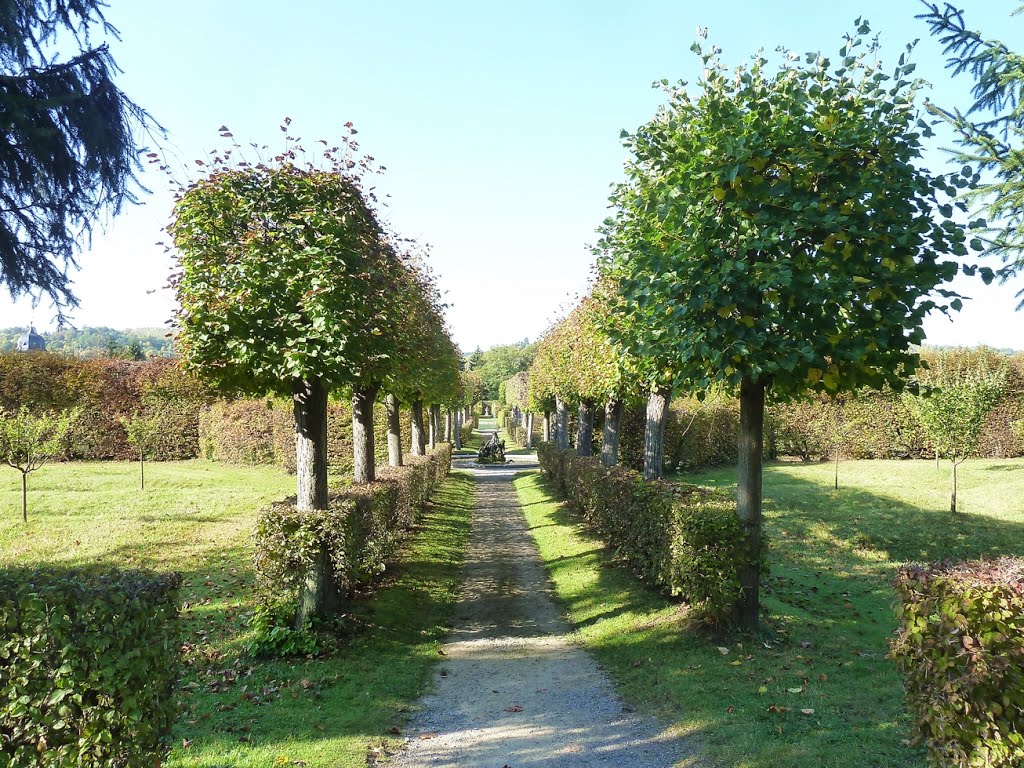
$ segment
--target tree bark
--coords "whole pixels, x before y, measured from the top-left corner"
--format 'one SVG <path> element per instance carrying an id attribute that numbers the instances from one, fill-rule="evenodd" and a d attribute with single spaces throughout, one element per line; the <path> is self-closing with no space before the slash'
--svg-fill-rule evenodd
<path id="1" fill-rule="evenodd" d="M 143 490 L 145 489 L 145 483 L 144 460 L 144 451 L 140 450 L 140 489 Z"/>
<path id="2" fill-rule="evenodd" d="M 835 455 L 834 468 L 835 472 L 834 477 L 834 489 L 838 490 L 839 467 L 840 459 L 840 448 L 837 442 L 835 450 Z"/>
<path id="3" fill-rule="evenodd" d="M 551 442 L 552 435 L 551 422 L 551 415 L 550 410 L 545 410 L 543 415 L 542 438 L 545 443 Z"/>
<path id="4" fill-rule="evenodd" d="M 958 463 L 956 460 L 956 454 L 954 453 L 952 461 L 951 495 L 950 511 L 954 514 L 957 514 L 957 471 Z"/>
<path id="5" fill-rule="evenodd" d="M 741 593 L 736 605 L 735 613 L 738 626 L 745 629 L 756 629 L 759 624 L 760 555 L 762 532 L 762 461 L 765 384 L 745 377 L 741 382 L 740 399 L 740 424 L 737 477 L 737 515 L 745 533 L 745 562 L 740 569 Z"/>
<path id="6" fill-rule="evenodd" d="M 644 453 L 644 480 L 654 480 L 663 477 L 664 461 L 664 439 L 667 422 L 670 391 L 666 389 L 656 389 L 649 395 L 646 413 Z"/>
<path id="7" fill-rule="evenodd" d="M 592 446 L 595 410 L 594 403 L 587 401 L 581 401 L 578 408 L 577 450 L 577 454 L 581 456 L 588 456 L 592 455 Z"/>
<path id="8" fill-rule="evenodd" d="M 358 485 L 375 481 L 375 466 L 373 412 L 374 402 L 379 385 L 365 385 L 353 389 L 352 406 L 353 433 L 354 473 L 353 481 Z"/>
<path id="9" fill-rule="evenodd" d="M 423 404 L 422 399 L 417 398 L 412 401 L 411 407 L 412 415 L 412 427 L 411 454 L 415 456 L 420 456 L 425 455 L 426 441 L 426 437 L 423 420 Z"/>
<path id="10" fill-rule="evenodd" d="M 323 617 L 338 613 L 341 605 L 341 600 L 337 588 L 333 565 L 328 551 L 321 547 L 311 568 L 306 572 L 300 591 L 298 608 L 295 620 L 295 629 L 301 629 L 314 617 Z"/>
<path id="11" fill-rule="evenodd" d="M 23 513 L 23 522 L 27 524 L 27 472 L 22 472 L 22 491 Z"/>
<path id="12" fill-rule="evenodd" d="M 454 418 L 453 409 L 447 408 L 445 414 L 445 441 L 451 443 L 453 442 L 453 431 L 452 426 Z"/>
<path id="13" fill-rule="evenodd" d="M 614 398 L 610 398 L 605 405 L 605 413 L 601 453 L 602 464 L 609 467 L 616 465 L 620 441 L 621 422 L 623 409 L 621 400 Z"/>
<path id="14" fill-rule="evenodd" d="M 399 401 L 393 393 L 389 393 L 384 400 L 387 413 L 388 435 L 388 445 L 389 465 L 393 467 L 399 467 L 403 465 Z"/>
<path id="15" fill-rule="evenodd" d="M 296 440 L 297 509 L 304 511 L 327 509 L 327 392 L 320 378 L 293 381 L 293 406 Z"/>
<path id="16" fill-rule="evenodd" d="M 533 446 L 532 433 L 533 431 L 534 415 L 532 411 L 527 413 L 526 422 L 526 442 L 525 446 L 529 451 Z"/>
<path id="17" fill-rule="evenodd" d="M 430 428 L 429 431 L 429 446 L 431 450 L 435 449 L 440 441 L 441 420 L 440 411 L 440 406 L 435 404 L 429 407 Z"/>
<path id="18" fill-rule="evenodd" d="M 461 428 L 462 410 L 461 408 L 456 410 L 454 416 L 453 431 L 455 450 L 462 450 L 462 432 Z"/>
<path id="19" fill-rule="evenodd" d="M 568 449 L 568 429 L 567 404 L 560 398 L 556 398 L 556 443 L 558 448 L 564 450 Z"/>

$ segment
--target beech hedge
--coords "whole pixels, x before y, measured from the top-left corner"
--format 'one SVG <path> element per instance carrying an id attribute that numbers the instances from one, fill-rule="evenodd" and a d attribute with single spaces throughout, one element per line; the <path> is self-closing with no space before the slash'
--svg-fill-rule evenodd
<path id="1" fill-rule="evenodd" d="M 918 740 L 926 746 L 933 766 L 1010 768 L 1024 765 L 1024 559 L 1007 558 L 994 561 L 905 567 L 897 576 L 899 630 L 891 652 L 903 673 L 909 701 L 914 713 Z"/>
<path id="2" fill-rule="evenodd" d="M 177 593 L 180 581 L 176 574 L 156 575 L 133 571 L 107 571 L 11 568 L 0 570 L 0 768 L 36 766 L 43 768 L 151 768 L 160 764 L 168 749 L 171 728 L 177 711 L 173 698 L 180 641 L 177 632 Z"/>
<path id="3" fill-rule="evenodd" d="M 539 443 L 538 455 L 543 473 L 568 502 L 639 578 L 671 595 L 681 597 L 694 605 L 706 620 L 716 623 L 728 622 L 740 589 L 739 570 L 743 560 L 743 531 L 735 513 L 735 498 L 729 493 L 693 485 L 645 482 L 640 474 L 624 466 L 604 467 L 596 457 L 578 457 L 573 450 L 560 451 L 553 443 Z"/>
<path id="4" fill-rule="evenodd" d="M 407 457 L 403 467 L 382 469 L 374 483 L 349 487 L 331 497 L 327 511 L 298 511 L 292 499 L 272 504 L 260 512 L 255 529 L 254 566 L 258 599 L 266 608 L 292 610 L 297 604 L 302 585 L 322 552 L 326 552 L 331 562 L 336 590 L 343 599 L 349 599 L 357 592 L 370 586 L 393 560 L 406 533 L 419 517 L 432 494 L 450 471 L 452 451 L 450 443 L 441 443 L 424 457 Z"/>

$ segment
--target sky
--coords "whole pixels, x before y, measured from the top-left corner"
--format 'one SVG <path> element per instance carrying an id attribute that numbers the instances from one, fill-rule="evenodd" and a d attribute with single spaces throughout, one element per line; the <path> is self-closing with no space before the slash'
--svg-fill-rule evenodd
<path id="1" fill-rule="evenodd" d="M 761 48 L 836 53 L 859 14 L 880 34 L 883 59 L 893 62 L 916 39 L 917 74 L 934 84 L 928 97 L 945 106 L 969 104 L 970 80 L 950 78 L 938 43 L 915 15 L 923 8 L 917 0 L 865 0 L 854 4 L 801 0 L 654 1 L 528 0 L 505 4 L 403 0 L 293 0 L 285 4 L 263 0 L 177 0 L 173 3 L 108 0 L 107 18 L 121 31 L 121 41 L 112 43 L 122 89 L 170 131 L 160 150 L 185 168 L 221 144 L 217 128 L 226 124 L 239 141 L 281 146 L 281 119 L 291 117 L 293 133 L 307 141 L 338 139 L 346 121 L 355 123 L 362 147 L 388 170 L 374 179 L 393 229 L 431 245 L 431 263 L 445 296 L 452 333 L 463 350 L 536 338 L 585 290 L 593 258 L 588 246 L 606 215 L 608 195 L 627 157 L 619 136 L 649 121 L 664 97 L 650 85 L 658 79 L 698 81 L 699 61 L 689 49 L 700 26 L 732 67 Z M 71 316 L 74 326 L 144 327 L 165 325 L 175 306 L 164 285 L 174 263 L 159 244 L 173 204 L 165 177 L 147 170 L 143 180 L 153 193 L 103 226 L 80 255 L 73 287 L 82 304 Z M 1024 349 L 1014 295 L 1024 282 L 985 287 L 979 280 L 959 279 L 954 287 L 971 299 L 953 321 L 940 316 L 926 320 L 927 343 Z M 1024 49 L 1024 18 L 1009 16 L 1020 0 L 963 0 L 970 25 Z M 52 327 L 52 308 L 1 297 L 0 326 Z M 931 170 L 945 170 L 946 156 L 938 145 L 926 156 Z"/>

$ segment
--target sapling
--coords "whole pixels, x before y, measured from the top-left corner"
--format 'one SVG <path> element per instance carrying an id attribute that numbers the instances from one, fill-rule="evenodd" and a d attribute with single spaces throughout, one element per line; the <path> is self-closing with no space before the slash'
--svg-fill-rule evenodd
<path id="1" fill-rule="evenodd" d="M 35 414 L 23 405 L 16 412 L 0 413 L 0 457 L 9 466 L 22 472 L 22 503 L 23 521 L 27 523 L 27 477 L 61 452 L 77 418 L 77 410 Z"/>

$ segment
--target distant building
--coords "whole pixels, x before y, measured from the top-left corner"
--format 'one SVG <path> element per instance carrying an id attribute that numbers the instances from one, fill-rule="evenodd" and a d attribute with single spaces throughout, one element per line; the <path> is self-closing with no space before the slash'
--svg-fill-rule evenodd
<path id="1" fill-rule="evenodd" d="M 27 332 L 18 339 L 16 346 L 17 351 L 21 352 L 40 351 L 45 351 L 46 347 L 44 339 L 34 331 L 31 325 Z"/>

